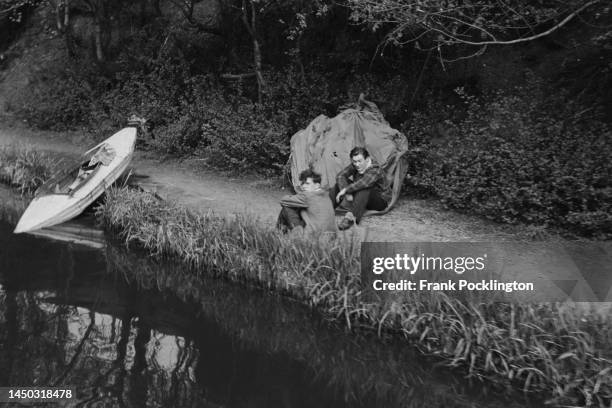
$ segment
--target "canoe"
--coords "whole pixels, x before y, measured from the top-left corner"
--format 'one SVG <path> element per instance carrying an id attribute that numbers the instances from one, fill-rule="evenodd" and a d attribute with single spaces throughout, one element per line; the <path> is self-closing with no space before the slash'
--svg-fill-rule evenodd
<path id="1" fill-rule="evenodd" d="M 75 217 L 80 214 L 106 190 L 126 169 L 132 160 L 137 132 L 136 127 L 126 127 L 85 153 L 78 162 L 65 167 L 40 187 L 34 198 L 21 217 L 13 233 L 19 233 L 32 231 L 62 223 Z"/>

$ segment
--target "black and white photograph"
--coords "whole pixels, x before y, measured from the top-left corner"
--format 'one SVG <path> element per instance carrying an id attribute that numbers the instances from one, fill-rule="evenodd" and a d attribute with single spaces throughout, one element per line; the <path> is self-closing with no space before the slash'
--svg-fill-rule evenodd
<path id="1" fill-rule="evenodd" d="M 353 408 L 612 408 L 612 0 L 0 0 L 0 407 Z"/>

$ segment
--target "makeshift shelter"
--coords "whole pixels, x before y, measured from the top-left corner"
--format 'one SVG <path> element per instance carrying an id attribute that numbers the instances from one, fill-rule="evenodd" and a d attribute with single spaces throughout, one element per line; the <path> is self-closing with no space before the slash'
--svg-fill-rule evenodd
<path id="1" fill-rule="evenodd" d="M 293 187 L 297 188 L 300 184 L 299 175 L 303 170 L 310 168 L 322 175 L 322 188 L 330 188 L 334 185 L 336 176 L 341 170 L 350 164 L 349 152 L 356 146 L 365 147 L 376 162 L 384 168 L 388 184 L 392 186 L 392 199 L 384 211 L 368 211 L 365 215 L 384 214 L 391 209 L 399 196 L 407 168 L 405 157 L 408 146 L 406 137 L 396 129 L 391 128 L 375 104 L 364 100 L 361 96 L 356 107 L 344 110 L 332 119 L 322 114 L 316 118 L 304 129 L 296 133 L 290 140 L 291 151 L 289 162 Z"/>

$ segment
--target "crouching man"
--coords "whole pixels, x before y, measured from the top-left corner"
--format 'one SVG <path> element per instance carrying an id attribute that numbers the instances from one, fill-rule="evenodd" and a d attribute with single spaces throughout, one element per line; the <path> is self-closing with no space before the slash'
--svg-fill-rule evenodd
<path id="1" fill-rule="evenodd" d="M 387 182 L 384 172 L 380 166 L 374 162 L 365 148 L 361 147 L 354 147 L 350 153 L 351 164 L 341 171 L 336 177 L 336 184 L 330 191 L 330 195 L 335 207 L 340 206 L 346 213 L 337 226 L 341 230 L 349 229 L 354 223 L 359 223 L 366 210 L 374 210 L 381 211 L 385 209 L 391 199 L 392 192 Z"/>
<path id="2" fill-rule="evenodd" d="M 302 227 L 309 231 L 336 232 L 335 215 L 333 206 L 327 191 L 321 188 L 321 175 L 311 170 L 304 170 L 299 176 L 302 191 L 294 195 L 287 195 L 282 198 L 280 202 L 282 208 L 277 223 L 277 227 L 285 232 L 296 227 Z"/>

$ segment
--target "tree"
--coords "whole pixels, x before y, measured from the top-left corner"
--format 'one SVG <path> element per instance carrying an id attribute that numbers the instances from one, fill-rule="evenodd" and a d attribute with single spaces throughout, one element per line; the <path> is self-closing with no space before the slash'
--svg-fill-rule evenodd
<path id="1" fill-rule="evenodd" d="M 52 6 L 55 12 L 56 20 L 56 25 L 59 32 L 63 34 L 66 42 L 66 46 L 70 55 L 72 56 L 75 54 L 72 36 L 72 32 L 70 22 L 70 0 L 49 0 L 50 5 Z"/>
<path id="2" fill-rule="evenodd" d="M 91 29 L 91 36 L 87 39 L 91 50 L 96 62 L 103 68 L 108 60 L 108 48 L 110 43 L 112 26 L 117 24 L 124 9 L 131 6 L 131 2 L 124 0 L 47 0 L 46 4 L 55 11 L 57 30 L 65 36 L 67 48 L 71 55 L 75 55 L 75 48 L 76 42 L 73 38 L 73 28 L 75 17 L 78 16 L 86 18 Z"/>
<path id="3" fill-rule="evenodd" d="M 266 91 L 266 83 L 263 76 L 262 59 L 262 49 L 265 45 L 261 39 L 259 28 L 260 22 L 270 15 L 278 15 L 278 13 L 291 14 L 289 25 L 287 29 L 286 39 L 294 41 L 296 45 L 290 52 L 296 60 L 302 74 L 304 70 L 301 59 L 300 42 L 303 33 L 307 26 L 306 15 L 322 14 L 327 11 L 326 0 L 238 0 L 239 4 L 233 8 L 240 10 L 240 18 L 249 36 L 253 54 L 253 73 L 233 75 L 227 74 L 221 76 L 226 79 L 242 79 L 246 77 L 256 77 L 258 92 L 258 100 L 261 104 Z M 282 25 L 287 25 L 284 21 L 280 20 Z M 273 40 L 278 41 L 278 36 Z"/>
<path id="4" fill-rule="evenodd" d="M 467 57 L 480 54 L 489 46 L 508 45 L 531 41 L 548 35 L 556 31 L 571 21 L 582 12 L 597 5 L 603 5 L 606 0 L 543 0 L 536 2 L 532 0 L 474 0 L 470 1 L 460 0 L 346 0 L 351 12 L 351 18 L 354 22 L 368 24 L 372 30 L 386 29 L 385 43 L 400 45 L 414 43 L 417 48 L 437 49 L 440 54 L 443 47 L 462 45 L 473 49 Z"/>
<path id="5" fill-rule="evenodd" d="M 241 8 L 242 20 L 252 40 L 253 54 L 253 69 L 257 81 L 258 91 L 258 100 L 261 105 L 263 99 L 263 95 L 265 92 L 265 83 L 262 72 L 262 65 L 261 50 L 257 28 L 257 16 L 258 12 L 256 8 L 256 3 L 267 3 L 263 1 L 253 0 L 242 0 Z M 260 12 L 264 10 L 266 4 L 261 4 Z"/>

